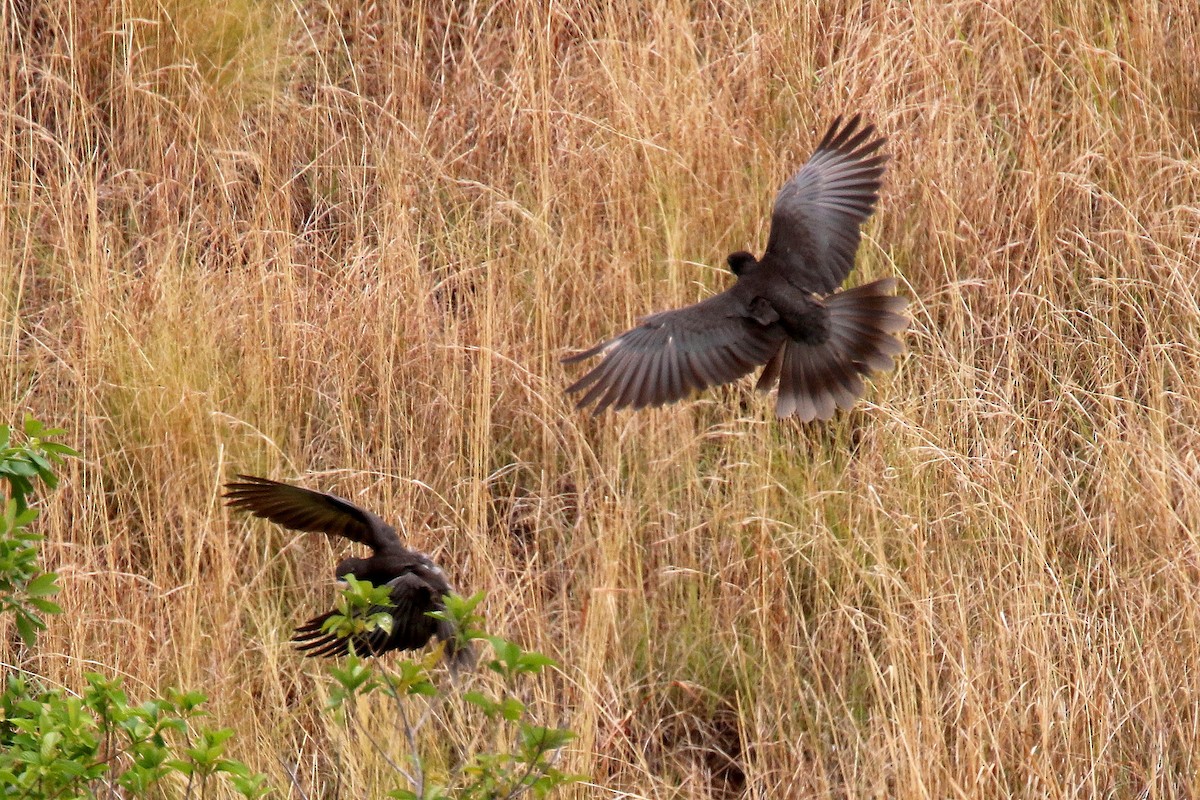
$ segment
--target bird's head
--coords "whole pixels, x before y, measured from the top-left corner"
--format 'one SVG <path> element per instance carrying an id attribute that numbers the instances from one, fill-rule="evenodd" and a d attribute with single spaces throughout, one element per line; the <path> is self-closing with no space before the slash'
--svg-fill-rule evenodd
<path id="1" fill-rule="evenodd" d="M 356 577 L 366 571 L 367 560 L 362 558 L 352 557 L 348 557 L 338 563 L 335 570 L 335 574 L 338 580 L 344 580 L 347 575 L 355 575 Z"/>
<path id="2" fill-rule="evenodd" d="M 750 253 L 745 251 L 738 251 L 731 254 L 726 258 L 730 269 L 734 274 L 739 276 L 758 263 L 756 258 Z"/>

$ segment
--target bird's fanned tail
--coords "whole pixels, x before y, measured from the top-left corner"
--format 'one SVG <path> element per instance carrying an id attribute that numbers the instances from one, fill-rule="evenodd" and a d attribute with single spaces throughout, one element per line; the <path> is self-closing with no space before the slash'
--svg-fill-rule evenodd
<path id="1" fill-rule="evenodd" d="M 789 339 L 782 344 L 768 363 L 757 384 L 759 391 L 769 391 L 777 382 L 780 387 L 775 410 L 777 417 L 797 416 L 803 422 L 831 419 L 837 407 L 848 411 L 866 391 L 860 376 L 891 369 L 894 365 L 893 358 L 904 350 L 895 334 L 907 328 L 908 320 L 902 313 L 907 303 L 906 299 L 891 294 L 897 284 L 895 278 L 887 278 L 826 297 L 824 303 L 828 312 L 829 335 L 825 341 L 815 345 Z"/>

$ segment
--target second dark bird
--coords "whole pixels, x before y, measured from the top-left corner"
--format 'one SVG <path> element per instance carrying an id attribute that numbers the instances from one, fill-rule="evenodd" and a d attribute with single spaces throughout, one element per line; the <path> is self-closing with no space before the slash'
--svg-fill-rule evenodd
<path id="1" fill-rule="evenodd" d="M 893 295 L 896 279 L 887 278 L 844 291 L 836 291 L 852 270 L 860 239 L 860 225 L 873 213 L 887 157 L 878 152 L 886 140 L 856 116 L 845 124 L 835 120 L 806 164 L 783 187 L 776 197 L 767 246 L 761 260 L 746 252 L 733 252 L 727 260 L 737 282 L 725 291 L 693 305 L 648 316 L 637 327 L 565 360 L 569 363 L 602 354 L 604 360 L 566 390 L 583 393 L 578 406 L 595 405 L 595 414 L 609 408 L 656 406 L 677 401 L 698 390 L 730 382 L 765 364 L 756 388 L 767 392 L 778 382 L 777 417 L 797 416 L 802 421 L 829 420 L 838 408 L 849 410 L 866 391 L 861 376 L 890 368 L 903 347 L 895 335 L 907 327 L 906 299 Z"/>
<path id="2" fill-rule="evenodd" d="M 357 656 L 377 655 L 390 650 L 413 650 L 422 648 L 433 636 L 444 642 L 444 654 L 455 668 L 473 664 L 473 650 L 457 640 L 452 625 L 428 616 L 427 612 L 444 610 L 444 597 L 453 591 L 442 570 L 425 554 L 403 547 L 394 528 L 372 513 L 340 497 L 254 476 L 239 475 L 239 481 L 225 484 L 228 505 L 297 531 L 319 532 L 369 546 L 373 552 L 368 558 L 348 557 L 339 562 L 334 572 L 339 580 L 348 576 L 390 588 L 391 607 L 371 609 L 368 613 L 389 612 L 394 622 L 390 633 L 378 630 L 342 639 L 322 628 L 334 610 L 313 618 L 298 627 L 292 641 L 308 656 L 346 656 L 352 643 Z"/>

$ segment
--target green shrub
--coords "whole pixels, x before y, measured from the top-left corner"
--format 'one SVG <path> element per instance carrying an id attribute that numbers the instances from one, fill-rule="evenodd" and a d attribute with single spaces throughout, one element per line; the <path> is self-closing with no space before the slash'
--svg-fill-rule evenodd
<path id="1" fill-rule="evenodd" d="M 32 646 L 38 630 L 46 628 L 41 614 L 59 614 L 60 608 L 48 598 L 59 592 L 55 574 L 42 572 L 38 562 L 38 544 L 42 538 L 28 528 L 37 517 L 37 510 L 29 506 L 28 496 L 33 492 L 35 478 L 52 490 L 58 484 L 52 468 L 66 457 L 74 457 L 78 454 L 68 446 L 46 440 L 65 432 L 57 429 L 46 429 L 42 423 L 27 416 L 23 428 L 25 443 L 13 444 L 13 432 L 9 425 L 0 426 L 0 478 L 7 482 L 8 489 L 0 522 L 0 616 L 11 614 L 20 636 L 26 646 Z"/>
<path id="2" fill-rule="evenodd" d="M 222 757 L 232 730 L 213 730 L 197 724 L 205 697 L 200 693 L 168 691 L 167 697 L 132 704 L 118 682 L 95 673 L 87 675 L 88 686 L 79 693 L 44 686 L 35 674 L 10 673 L 0 695 L 0 797 L 43 798 L 136 797 L 160 796 L 169 786 L 188 797 L 206 797 L 215 778 L 229 785 L 239 794 L 252 799 L 267 793 L 265 776 L 253 773 L 244 763 Z M 0 476 L 8 487 L 0 533 L 0 616 L 11 615 L 24 647 L 32 647 L 45 624 L 41 614 L 58 614 L 62 610 L 48 598 L 59 592 L 56 574 L 40 570 L 37 547 L 42 538 L 29 528 L 38 516 L 29 499 L 38 480 L 51 490 L 58 484 L 53 468 L 65 458 L 79 455 L 68 446 L 47 440 L 64 434 L 27 416 L 23 426 L 23 442 L 13 444 L 13 429 L 0 425 Z"/>
<path id="3" fill-rule="evenodd" d="M 543 654 L 524 650 L 509 640 L 485 633 L 476 610 L 484 595 L 479 593 L 470 598 L 448 596 L 445 610 L 432 615 L 452 622 L 464 647 L 486 642 L 491 654 L 482 664 L 501 679 L 498 691 L 465 691 L 461 700 L 481 710 L 489 730 L 484 731 L 483 741 L 512 744 L 495 752 L 476 752 L 451 767 L 442 784 L 430 778 L 416 740 L 421 726 L 430 716 L 409 708 L 439 694 L 430 671 L 438 654 L 401 661 L 394 668 L 353 656 L 327 670 L 336 681 L 329 705 L 342 713 L 345 724 L 353 724 L 356 700 L 378 691 L 396 706 L 398 724 L 409 748 L 407 767 L 392 763 L 392 767 L 405 785 L 389 792 L 388 796 L 402 800 L 510 800 L 528 792 L 541 799 L 557 788 L 583 778 L 561 772 L 554 766 L 562 748 L 575 738 L 570 730 L 539 725 L 527 704 L 515 696 L 526 679 L 556 664 Z M 328 619 L 326 627 L 343 635 L 377 627 L 389 628 L 391 621 L 387 614 L 367 616 L 361 611 L 387 603 L 389 589 L 350 579 L 338 608 L 348 612 Z M 371 734 L 377 744 L 386 737 Z"/>

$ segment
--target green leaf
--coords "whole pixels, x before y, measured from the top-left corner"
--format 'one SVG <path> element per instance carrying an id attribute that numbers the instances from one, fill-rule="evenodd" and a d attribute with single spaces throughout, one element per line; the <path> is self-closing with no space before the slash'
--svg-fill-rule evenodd
<path id="1" fill-rule="evenodd" d="M 10 473 L 5 469 L 6 463 L 0 463 L 0 473 L 7 473 L 13 498 L 17 501 L 20 508 L 25 508 L 24 497 L 32 493 L 33 487 L 31 483 L 27 478 L 15 473 Z"/>
<path id="2" fill-rule="evenodd" d="M 559 749 L 567 744 L 575 738 L 575 734 L 565 729 L 551 728 L 533 725 L 522 725 L 518 734 L 523 748 L 531 753 L 544 752 Z"/>
<path id="3" fill-rule="evenodd" d="M 266 784 L 267 776 L 260 773 L 243 775 L 231 775 L 230 780 L 236 791 L 244 797 L 251 798 L 259 798 L 269 793 L 273 790 Z"/>
<path id="4" fill-rule="evenodd" d="M 216 766 L 216 771 L 232 775 L 247 777 L 251 774 L 249 768 L 243 763 L 239 761 L 228 759 L 221 759 Z"/>
<path id="5" fill-rule="evenodd" d="M 528 651 L 522 653 L 517 661 L 517 669 L 522 672 L 537 673 L 541 671 L 543 667 L 550 666 L 557 667 L 558 665 L 556 661 L 538 652 Z"/>
<path id="6" fill-rule="evenodd" d="M 195 690 L 184 692 L 174 692 L 171 697 L 174 703 L 178 705 L 183 712 L 190 712 L 208 700 L 207 696 L 202 691 Z"/>
<path id="7" fill-rule="evenodd" d="M 42 597 L 55 595 L 61 591 L 61 587 L 57 586 L 57 573 L 48 572 L 50 573 L 43 573 L 28 584 L 25 589 L 26 594 L 35 597 Z"/>
<path id="8" fill-rule="evenodd" d="M 390 636 L 393 632 L 395 623 L 392 614 L 385 612 L 380 612 L 370 615 L 367 619 L 368 629 L 373 628 L 377 628 Z"/>
<path id="9" fill-rule="evenodd" d="M 26 455 L 29 460 L 36 468 L 45 482 L 54 478 L 53 471 L 53 466 L 46 458 L 36 451 L 29 451 Z"/>
<path id="10" fill-rule="evenodd" d="M 491 698 L 477 691 L 467 691 L 462 696 L 464 701 L 479 707 L 486 714 L 490 717 L 494 717 L 498 710 L 498 703 Z"/>
<path id="11" fill-rule="evenodd" d="M 62 614 L 62 608 L 57 604 L 43 598 L 34 597 L 27 601 L 29 605 L 46 614 Z"/>
<path id="12" fill-rule="evenodd" d="M 57 457 L 60 461 L 62 457 L 72 457 L 76 458 L 80 457 L 80 453 L 74 449 L 66 445 L 55 442 L 48 442 L 42 441 L 40 445 L 41 450 L 53 457 Z"/>
<path id="13" fill-rule="evenodd" d="M 35 644 L 37 627 L 35 620 L 25 613 L 18 613 L 15 617 L 14 621 L 18 632 L 25 645 L 31 647 Z"/>
<path id="14" fill-rule="evenodd" d="M 525 704 L 516 698 L 511 697 L 507 697 L 498 706 L 500 714 L 507 721 L 515 721 L 523 715 L 526 709 Z"/>
<path id="15" fill-rule="evenodd" d="M 521 651 L 515 644 L 499 636 L 486 636 L 498 658 L 488 661 L 488 667 L 499 674 L 509 674 L 516 665 Z"/>
<path id="16" fill-rule="evenodd" d="M 40 754 L 43 760 L 48 760 L 56 754 L 58 743 L 63 740 L 63 735 L 60 731 L 55 730 L 44 733 L 40 743 Z"/>
<path id="17" fill-rule="evenodd" d="M 345 668 L 339 668 L 335 666 L 330 666 L 328 671 L 341 685 L 348 692 L 353 693 L 369 681 L 372 677 L 372 673 L 363 660 L 357 657 L 348 657 Z"/>
<path id="18" fill-rule="evenodd" d="M 0 464 L 0 472 L 13 476 L 32 477 L 39 475 L 36 467 L 25 458 L 14 458 Z"/>
<path id="19" fill-rule="evenodd" d="M 438 618 L 461 622 L 466 621 L 473 615 L 476 608 L 486 595 L 485 591 L 480 591 L 468 598 L 464 598 L 455 594 L 447 595 L 444 599 L 445 612 L 433 612 Z"/>

